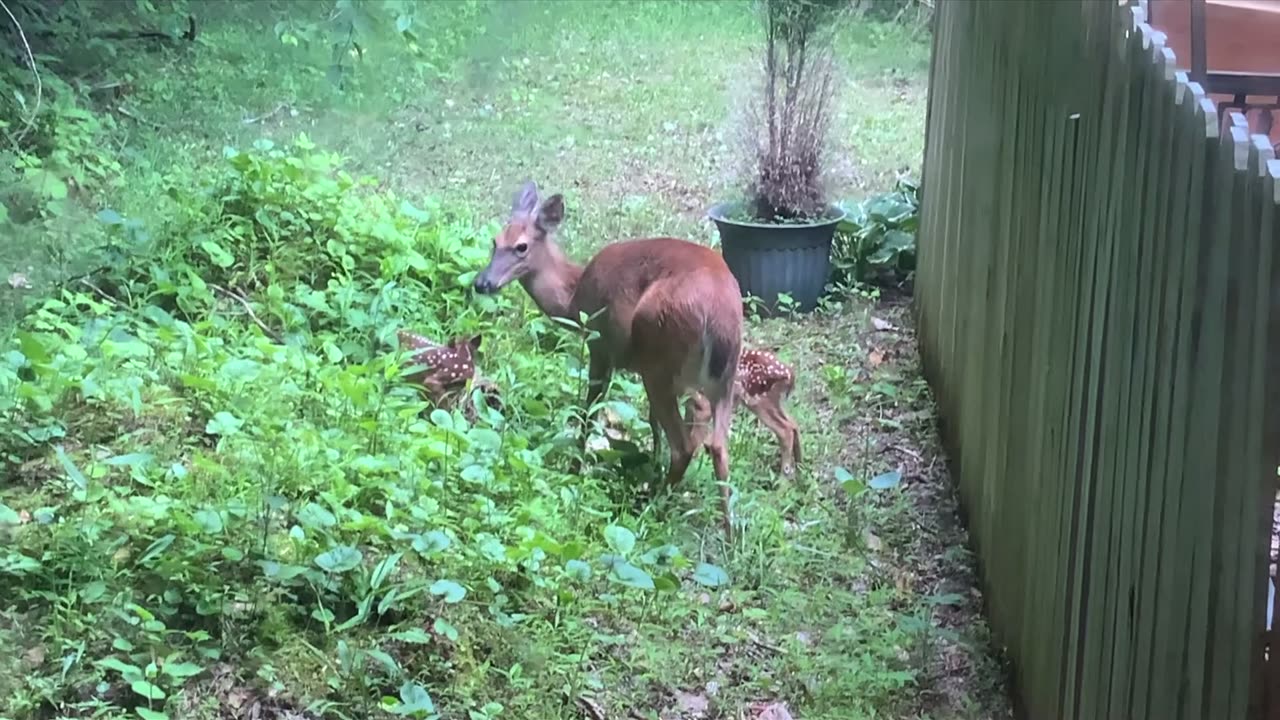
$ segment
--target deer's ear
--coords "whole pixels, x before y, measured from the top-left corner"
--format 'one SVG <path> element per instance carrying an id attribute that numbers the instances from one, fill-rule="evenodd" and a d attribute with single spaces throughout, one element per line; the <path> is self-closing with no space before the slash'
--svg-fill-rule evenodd
<path id="1" fill-rule="evenodd" d="M 468 343 L 472 351 L 476 351 L 480 348 L 482 341 L 482 335 L 477 334 L 469 339 Z"/>
<path id="2" fill-rule="evenodd" d="M 525 215 L 531 215 L 536 210 L 538 202 L 538 190 L 535 182 L 529 179 L 521 188 L 515 196 L 512 208 L 512 216 Z"/>
<path id="3" fill-rule="evenodd" d="M 564 200 L 562 195 L 558 193 L 548 198 L 541 206 L 538 211 L 537 218 L 538 227 L 545 231 L 554 231 L 562 223 L 565 213 Z"/>

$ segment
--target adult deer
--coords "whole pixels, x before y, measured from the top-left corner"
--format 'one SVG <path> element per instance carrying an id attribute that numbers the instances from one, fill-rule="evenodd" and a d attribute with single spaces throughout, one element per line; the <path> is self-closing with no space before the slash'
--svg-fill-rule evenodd
<path id="1" fill-rule="evenodd" d="M 553 238 L 565 215 L 563 196 L 555 194 L 541 201 L 536 185 L 530 180 L 516 195 L 509 219 L 495 239 L 490 261 L 474 282 L 476 291 L 490 295 L 517 279 L 541 311 L 550 316 L 577 320 L 582 312 L 591 317 L 591 329 L 599 334 L 589 345 L 589 383 L 585 407 L 592 407 L 607 385 L 615 368 L 639 373 L 648 397 L 656 457 L 662 431 L 671 449 L 666 482 L 670 487 L 682 480 L 699 445 L 680 413 L 680 397 L 690 392 L 703 394 L 709 405 L 712 427 L 706 444 L 721 491 L 725 533 L 731 536 L 728 442 L 734 407 L 732 387 L 741 349 L 743 315 L 740 288 L 720 254 L 703 246 L 673 238 L 638 239 L 604 246 L 584 267 L 568 259 Z"/>

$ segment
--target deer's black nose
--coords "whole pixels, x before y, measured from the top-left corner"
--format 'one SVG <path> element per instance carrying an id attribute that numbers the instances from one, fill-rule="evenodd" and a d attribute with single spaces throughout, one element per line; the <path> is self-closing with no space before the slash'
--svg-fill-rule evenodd
<path id="1" fill-rule="evenodd" d="M 480 274 L 476 279 L 473 286 L 476 291 L 482 294 L 491 294 L 497 289 L 495 285 L 485 274 Z"/>

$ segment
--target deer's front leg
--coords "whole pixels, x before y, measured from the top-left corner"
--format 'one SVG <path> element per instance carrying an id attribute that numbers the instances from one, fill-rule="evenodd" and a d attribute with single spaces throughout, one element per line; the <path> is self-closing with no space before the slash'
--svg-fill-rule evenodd
<path id="1" fill-rule="evenodd" d="M 572 472 L 577 473 L 581 471 L 582 457 L 586 455 L 592 416 L 592 408 L 603 394 L 610 381 L 612 373 L 612 366 L 606 353 L 602 350 L 596 350 L 593 345 L 590 351 L 588 374 L 588 386 L 585 401 L 584 411 L 580 442 L 582 453 L 574 462 L 571 467 Z"/>

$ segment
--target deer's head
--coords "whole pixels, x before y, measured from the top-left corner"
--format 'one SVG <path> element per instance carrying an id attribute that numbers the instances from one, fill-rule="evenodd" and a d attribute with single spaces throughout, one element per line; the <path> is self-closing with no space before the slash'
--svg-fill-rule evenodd
<path id="1" fill-rule="evenodd" d="M 492 294 L 511 282 L 536 272 L 555 257 L 556 250 L 552 246 L 554 234 L 564 217 L 564 203 L 562 195 L 556 194 L 541 202 L 536 184 L 529 180 L 515 197 L 509 219 L 495 238 L 489 264 L 478 275 L 474 284 L 475 290 L 484 294 Z"/>

